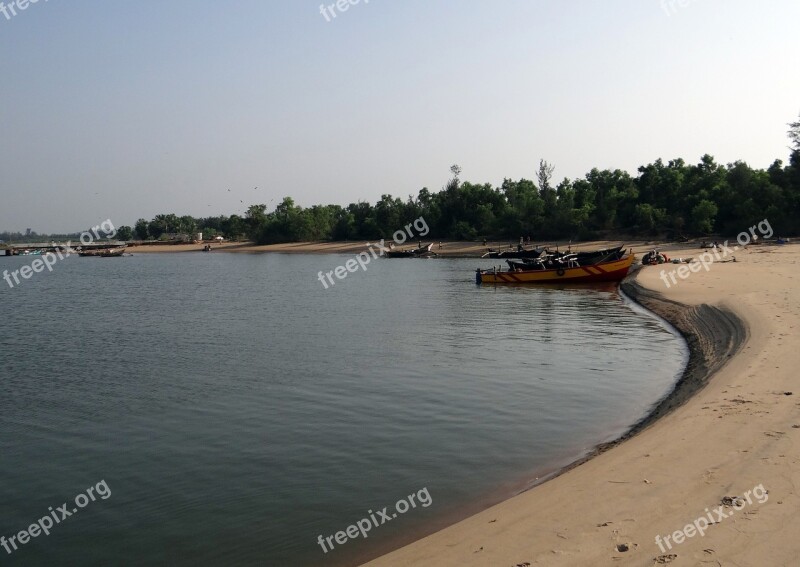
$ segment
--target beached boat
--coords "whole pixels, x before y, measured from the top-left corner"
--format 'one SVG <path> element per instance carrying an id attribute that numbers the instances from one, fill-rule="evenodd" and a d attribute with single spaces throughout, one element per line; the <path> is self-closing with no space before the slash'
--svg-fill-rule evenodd
<path id="1" fill-rule="evenodd" d="M 569 253 L 563 253 L 555 252 L 545 254 L 538 259 L 532 260 L 526 259 L 518 261 L 512 260 L 507 260 L 510 269 L 515 270 L 537 270 L 554 269 L 570 267 L 587 266 L 619 259 L 625 256 L 624 245 L 616 248 L 585 252 Z"/>
<path id="2" fill-rule="evenodd" d="M 497 259 L 497 258 L 514 259 L 537 259 L 546 249 L 519 249 L 514 250 L 511 249 L 502 251 L 490 250 L 483 255 L 482 258 Z"/>
<path id="3" fill-rule="evenodd" d="M 616 256 L 618 258 L 624 255 L 624 244 L 618 247 L 593 251 L 577 252 L 576 254 L 579 261 L 583 261 L 607 257 L 612 257 Z"/>
<path id="4" fill-rule="evenodd" d="M 556 269 L 518 270 L 501 271 L 496 268 L 476 271 L 476 283 L 514 284 L 521 283 L 580 283 L 603 282 L 617 282 L 624 279 L 635 259 L 635 255 L 630 254 L 621 258 L 589 265 L 570 267 L 560 267 Z"/>
<path id="5" fill-rule="evenodd" d="M 122 257 L 126 249 L 126 246 L 121 246 L 121 247 L 86 250 L 81 251 L 77 254 L 82 257 Z"/>
<path id="6" fill-rule="evenodd" d="M 417 248 L 409 250 L 390 250 L 383 253 L 386 258 L 415 258 L 424 257 L 431 254 L 433 243 L 421 246 Z"/>

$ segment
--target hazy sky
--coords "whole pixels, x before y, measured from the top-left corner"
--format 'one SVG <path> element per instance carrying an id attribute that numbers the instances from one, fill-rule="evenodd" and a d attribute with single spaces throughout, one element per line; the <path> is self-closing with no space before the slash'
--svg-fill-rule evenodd
<path id="1" fill-rule="evenodd" d="M 111 219 L 117 226 L 162 213 L 209 215 L 243 213 L 247 205 L 293 196 L 299 205 L 378 200 L 384 192 L 405 198 L 425 186 L 437 191 L 446 183 L 451 163 L 461 164 L 465 180 L 498 184 L 505 178 L 533 177 L 540 157 L 556 165 L 556 177 L 581 177 L 593 167 L 635 169 L 660 157 L 695 162 L 706 152 L 724 164 L 741 158 L 757 168 L 788 157 L 786 125 L 800 114 L 800 3 L 796 0 L 607 0 L 364 0 L 327 21 L 317 0 L 176 0 L 162 1 L 40 0 L 9 18 L 0 15 L 0 230 L 74 231 Z"/>

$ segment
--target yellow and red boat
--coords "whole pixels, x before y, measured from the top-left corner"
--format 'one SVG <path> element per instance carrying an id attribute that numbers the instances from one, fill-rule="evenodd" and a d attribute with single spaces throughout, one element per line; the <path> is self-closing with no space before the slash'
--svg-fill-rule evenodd
<path id="1" fill-rule="evenodd" d="M 558 269 L 518 270 L 501 271 L 496 269 L 482 270 L 476 270 L 476 283 L 515 284 L 542 283 L 575 283 L 616 282 L 621 281 L 628 273 L 635 259 L 635 254 L 629 254 L 619 259 L 583 266 L 556 268 Z"/>

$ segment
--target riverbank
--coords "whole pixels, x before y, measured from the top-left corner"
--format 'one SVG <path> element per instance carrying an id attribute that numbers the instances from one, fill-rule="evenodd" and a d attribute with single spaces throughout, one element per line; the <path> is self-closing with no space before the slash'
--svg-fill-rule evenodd
<path id="1" fill-rule="evenodd" d="M 354 255 L 369 249 L 365 241 L 354 241 L 352 242 L 307 242 L 266 245 L 258 245 L 251 243 L 232 243 L 212 244 L 212 252 L 266 253 L 327 254 L 339 254 Z M 484 246 L 482 242 L 460 241 L 435 241 L 432 251 L 443 257 L 480 257 L 490 248 L 497 250 L 515 249 L 517 244 L 506 242 L 489 242 Z M 156 253 L 199 252 L 203 250 L 205 243 L 198 244 L 150 244 L 132 245 L 128 248 L 131 253 Z M 620 245 L 619 241 L 596 241 L 572 246 L 573 250 L 586 250 Z M 655 244 L 644 241 L 637 241 L 629 244 L 643 250 Z M 566 247 L 567 243 L 551 242 L 553 243 L 536 243 L 537 245 Z M 417 241 L 398 246 L 398 249 L 417 247 Z M 422 241 L 427 244 L 430 240 Z"/>
<path id="2" fill-rule="evenodd" d="M 800 321 L 798 301 L 791 291 L 800 279 L 800 250 L 793 246 L 756 246 L 735 252 L 737 262 L 717 263 L 674 283 L 661 277 L 678 266 L 645 267 L 624 289 L 644 305 L 669 320 L 686 337 L 692 352 L 688 368 L 675 390 L 626 440 L 597 449 L 595 457 L 551 480 L 439 532 L 367 564 L 373 567 L 396 565 L 652 565 L 656 564 L 791 565 L 800 547 L 795 535 L 800 527 L 800 501 L 794 488 L 800 477 L 800 391 L 793 391 L 800 354 L 793 339 Z M 749 491 L 753 502 L 738 511 L 726 506 L 716 512 L 724 497 L 743 496 Z M 713 512 L 704 537 L 684 527 Z M 690 246 L 659 247 L 671 256 L 700 254 Z M 760 499 L 751 496 L 759 485 L 769 492 Z"/>

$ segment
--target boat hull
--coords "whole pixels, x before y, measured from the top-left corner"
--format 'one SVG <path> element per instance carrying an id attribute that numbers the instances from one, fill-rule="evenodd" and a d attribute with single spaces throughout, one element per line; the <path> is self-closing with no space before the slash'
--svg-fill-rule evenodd
<path id="1" fill-rule="evenodd" d="M 524 249 L 522 250 L 517 250 L 491 251 L 484 254 L 481 258 L 496 259 L 538 259 L 544 251 L 544 249 Z"/>
<path id="2" fill-rule="evenodd" d="M 626 277 L 636 256 L 632 254 L 618 260 L 580 267 L 544 270 L 510 271 L 503 272 L 492 270 L 477 271 L 476 280 L 480 283 L 510 284 L 563 283 L 618 282 Z"/>
<path id="3" fill-rule="evenodd" d="M 95 250 L 85 251 L 79 252 L 79 256 L 84 257 L 122 257 L 127 247 L 118 247 L 120 248 L 106 249 Z"/>
<path id="4" fill-rule="evenodd" d="M 415 249 L 402 251 L 396 250 L 383 252 L 384 257 L 389 258 L 422 258 L 432 253 L 433 242 L 429 244 Z"/>

